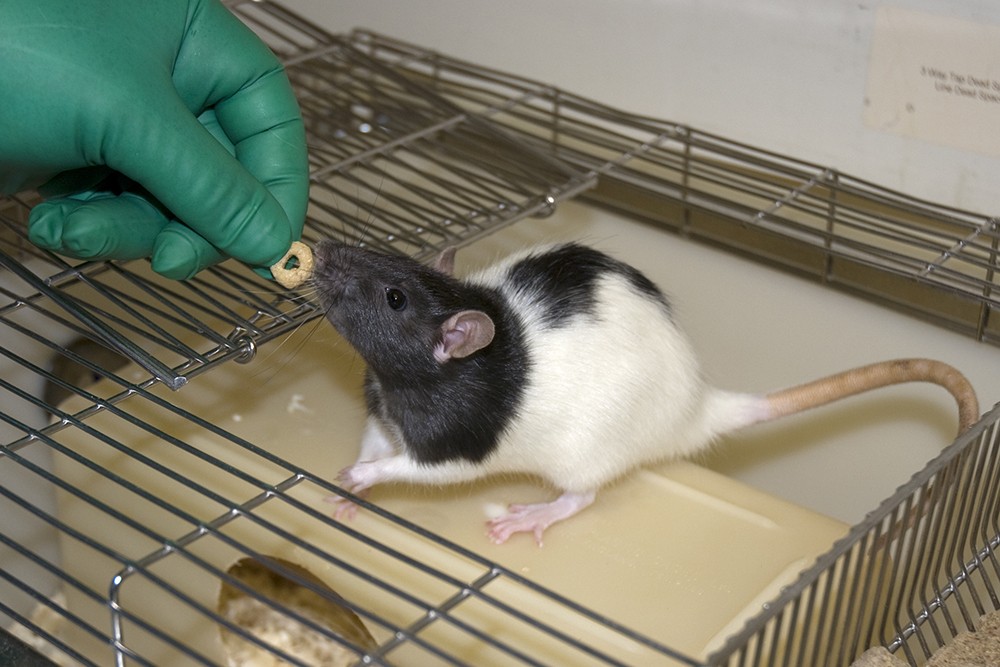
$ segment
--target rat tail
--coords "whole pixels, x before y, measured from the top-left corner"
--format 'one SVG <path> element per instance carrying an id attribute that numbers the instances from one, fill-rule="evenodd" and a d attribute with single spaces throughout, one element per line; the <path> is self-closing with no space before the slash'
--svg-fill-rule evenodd
<path id="1" fill-rule="evenodd" d="M 776 418 L 767 397 L 758 394 L 742 393 L 713 388 L 707 388 L 702 411 L 695 423 L 698 436 L 707 441 L 713 441 L 719 437 L 748 426 Z"/>
<path id="2" fill-rule="evenodd" d="M 979 405 L 974 389 L 965 377 L 953 367 L 940 361 L 925 359 L 898 359 L 876 363 L 850 370 L 797 386 L 767 394 L 766 398 L 770 409 L 768 416 L 760 421 L 768 421 L 816 407 L 856 394 L 891 385 L 909 382 L 930 382 L 941 386 L 950 392 L 957 402 L 959 410 L 959 433 L 965 432 L 979 417 Z"/>

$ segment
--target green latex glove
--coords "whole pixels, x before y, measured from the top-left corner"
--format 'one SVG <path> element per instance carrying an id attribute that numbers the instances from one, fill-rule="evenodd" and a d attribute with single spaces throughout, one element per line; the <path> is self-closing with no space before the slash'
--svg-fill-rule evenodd
<path id="1" fill-rule="evenodd" d="M 308 168 L 301 115 L 282 66 L 256 35 L 215 0 L 0 0 L 0 192 L 8 194 L 35 187 L 48 199 L 30 212 L 29 237 L 38 245 L 68 256 L 91 259 L 151 257 L 154 271 L 182 280 L 229 255 L 266 272 L 301 234 L 307 200 Z"/>

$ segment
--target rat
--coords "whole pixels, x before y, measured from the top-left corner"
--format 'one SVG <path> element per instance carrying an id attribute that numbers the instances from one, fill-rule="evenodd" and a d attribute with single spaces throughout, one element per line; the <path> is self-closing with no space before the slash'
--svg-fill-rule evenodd
<path id="1" fill-rule="evenodd" d="M 410 258 L 328 240 L 317 243 L 312 281 L 327 319 L 367 363 L 364 391 L 368 414 L 357 461 L 337 477 L 344 489 L 362 498 L 372 486 L 385 483 L 449 484 L 500 474 L 530 474 L 548 481 L 561 492 L 552 502 L 509 506 L 506 513 L 488 521 L 488 536 L 498 545 L 520 531 L 533 534 L 540 547 L 544 530 L 590 506 L 601 487 L 645 465 L 697 453 L 731 431 L 813 408 L 847 396 L 896 383 L 924 380 L 944 386 L 957 400 L 961 433 L 980 416 L 975 392 L 961 373 L 943 362 L 924 359 L 900 359 L 871 364 L 788 389 L 765 394 L 744 393 L 715 388 L 704 381 L 693 347 L 677 323 L 672 303 L 652 281 L 634 267 L 592 247 L 572 242 L 527 248 L 461 280 L 454 276 L 455 248 L 446 249 L 429 266 Z M 336 495 L 336 518 L 354 515 L 356 505 Z"/>

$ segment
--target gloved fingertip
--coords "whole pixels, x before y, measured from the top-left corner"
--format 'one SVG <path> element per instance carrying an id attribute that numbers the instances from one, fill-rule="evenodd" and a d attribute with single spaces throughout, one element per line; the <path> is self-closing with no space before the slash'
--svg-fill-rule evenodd
<path id="1" fill-rule="evenodd" d="M 225 256 L 204 240 L 173 222 L 157 236 L 151 258 L 152 267 L 154 271 L 170 279 L 181 280 L 190 279 L 200 271 L 222 260 Z"/>
<path id="2" fill-rule="evenodd" d="M 263 278 L 270 280 L 275 280 L 273 275 L 269 267 L 255 267 L 251 270 L 255 273 Z"/>
<path id="3" fill-rule="evenodd" d="M 32 243 L 41 248 L 53 251 L 59 251 L 62 247 L 62 236 L 65 214 L 60 204 L 52 202 L 42 202 L 33 207 L 30 213 L 28 227 L 28 237 Z"/>
<path id="4" fill-rule="evenodd" d="M 230 256 L 235 257 L 253 267 L 269 267 L 282 259 L 294 240 L 291 228 L 281 209 L 277 205 L 275 201 L 272 206 L 264 207 L 254 218 L 251 223 L 233 225 L 234 232 L 238 230 L 238 235 L 232 232 L 219 246 Z M 239 220 L 238 216 L 230 219 Z"/>
<path id="5" fill-rule="evenodd" d="M 62 236 L 62 252 L 70 256 L 82 259 L 104 259 L 113 255 L 115 247 L 114 241 L 100 229 L 85 225 L 67 225 L 64 230 Z"/>
<path id="6" fill-rule="evenodd" d="M 114 248 L 113 240 L 100 228 L 104 226 L 92 217 L 80 212 L 84 203 L 68 201 L 42 202 L 35 206 L 29 217 L 28 235 L 31 242 L 42 248 L 81 259 L 103 258 L 111 253 Z"/>
<path id="7" fill-rule="evenodd" d="M 194 250 L 182 242 L 160 242 L 158 239 L 151 257 L 151 263 L 154 271 L 168 278 L 176 280 L 186 280 L 194 276 L 201 269 L 194 260 Z"/>
<path id="8" fill-rule="evenodd" d="M 63 198 L 41 203 L 34 208 L 29 219 L 29 239 L 38 246 L 72 257 L 88 260 L 102 260 L 111 259 L 128 260 L 148 256 L 154 239 L 166 221 L 156 208 L 141 197 L 124 194 L 120 196 L 94 196 L 86 198 Z"/>

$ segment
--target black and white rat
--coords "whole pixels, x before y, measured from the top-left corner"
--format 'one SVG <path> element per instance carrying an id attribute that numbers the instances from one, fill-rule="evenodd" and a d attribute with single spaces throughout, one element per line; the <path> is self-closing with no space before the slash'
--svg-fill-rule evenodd
<path id="1" fill-rule="evenodd" d="M 697 453 L 721 435 L 748 425 L 775 419 L 873 388 L 909 381 L 929 381 L 946 387 L 959 402 L 961 431 L 978 419 L 978 406 L 973 388 L 958 371 L 941 362 L 916 359 L 882 362 L 767 395 L 731 392 L 706 385 L 690 343 L 676 322 L 669 301 L 656 285 L 635 268 L 591 247 L 569 243 L 527 249 L 461 281 L 453 276 L 454 248 L 441 253 L 432 267 L 404 257 L 325 240 L 317 245 L 313 281 L 328 319 L 367 362 L 365 394 L 369 414 L 357 462 L 339 473 L 342 487 L 358 495 L 384 482 L 445 484 L 505 473 L 528 473 L 544 478 L 562 492 L 552 503 L 510 506 L 507 513 L 488 522 L 490 538 L 500 544 L 517 532 L 532 532 L 540 545 L 544 529 L 590 505 L 600 487 L 644 465 Z M 338 498 L 337 516 L 354 513 L 354 506 Z"/>

